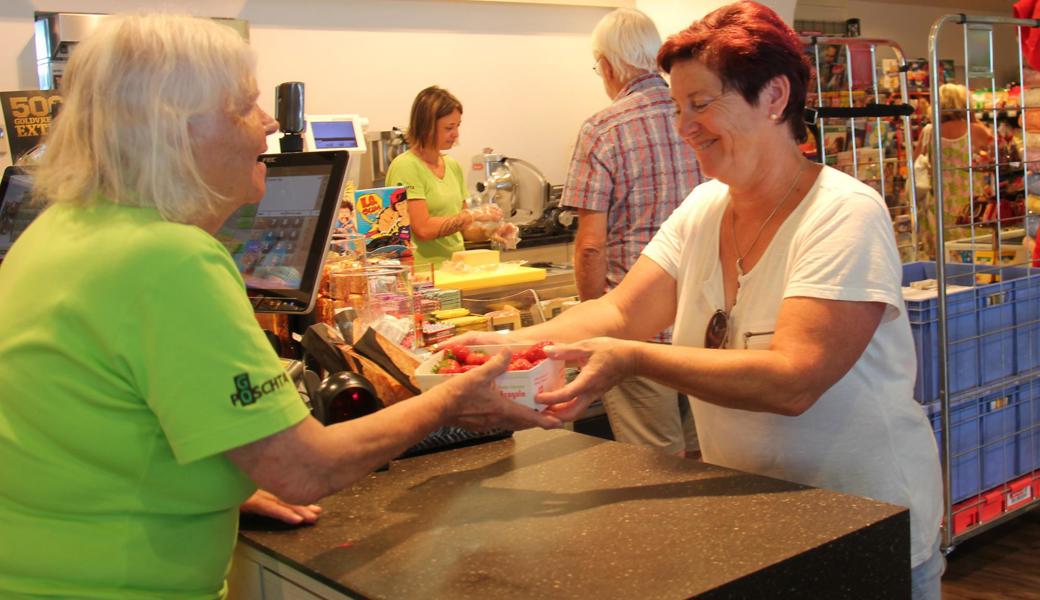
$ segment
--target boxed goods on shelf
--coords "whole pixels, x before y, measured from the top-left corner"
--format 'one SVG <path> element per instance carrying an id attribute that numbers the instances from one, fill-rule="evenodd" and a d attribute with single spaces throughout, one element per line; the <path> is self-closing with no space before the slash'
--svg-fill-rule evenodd
<path id="1" fill-rule="evenodd" d="M 1017 265 L 1027 264 L 1030 260 L 1030 253 L 1024 243 L 1025 233 L 1024 229 L 1017 228 L 1002 230 L 1000 234 L 1001 247 L 999 260 L 996 259 L 992 243 L 993 238 L 992 234 L 977 235 L 974 239 L 963 239 L 946 241 L 945 245 L 948 263 L 1008 264 Z"/>

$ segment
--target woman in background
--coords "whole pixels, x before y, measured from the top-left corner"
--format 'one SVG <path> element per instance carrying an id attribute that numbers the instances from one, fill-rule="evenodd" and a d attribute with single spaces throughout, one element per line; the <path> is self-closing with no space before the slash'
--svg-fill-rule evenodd
<path id="1" fill-rule="evenodd" d="M 409 217 L 415 250 L 415 264 L 432 263 L 436 266 L 450 258 L 454 252 L 464 250 L 464 239 L 482 240 L 488 237 L 480 222 L 493 222 L 501 219 L 501 212 L 496 208 L 478 213 L 464 209 L 466 191 L 463 171 L 457 160 L 441 152 L 451 149 L 457 143 L 462 117 L 462 106 L 458 99 L 446 90 L 433 85 L 419 92 L 412 104 L 407 139 L 410 149 L 394 159 L 387 171 L 386 185 L 407 187 Z"/>
<path id="2" fill-rule="evenodd" d="M 976 172 L 973 179 L 967 169 L 969 162 L 976 166 L 992 162 L 994 137 L 988 127 L 976 120 L 974 114 L 967 111 L 967 91 L 964 85 L 948 83 L 939 87 L 941 151 L 938 156 L 932 150 L 933 126 L 930 122 L 922 128 L 916 145 L 914 157 L 927 153 L 929 162 L 933 170 L 937 161 L 942 160 L 943 175 L 942 188 L 943 193 L 945 241 L 967 237 L 971 234 L 969 226 L 992 193 L 992 182 L 987 192 L 987 179 L 992 180 L 994 172 Z M 924 217 L 921 222 L 921 240 L 928 256 L 935 257 L 935 235 L 936 219 L 933 199 L 929 196 L 924 203 Z M 967 227 L 953 227 L 959 224 Z"/>

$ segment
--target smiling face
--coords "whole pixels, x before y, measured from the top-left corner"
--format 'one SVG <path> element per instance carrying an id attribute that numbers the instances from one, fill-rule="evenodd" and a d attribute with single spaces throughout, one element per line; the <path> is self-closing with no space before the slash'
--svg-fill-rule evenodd
<path id="1" fill-rule="evenodd" d="M 455 145 L 459 137 L 459 129 L 461 125 L 462 114 L 458 109 L 445 116 L 437 119 L 435 133 L 435 145 L 438 150 L 449 150 Z"/>
<path id="2" fill-rule="evenodd" d="M 702 172 L 706 175 L 731 185 L 755 174 L 758 153 L 764 150 L 765 135 L 775 129 L 775 123 L 769 119 L 769 103 L 760 101 L 757 106 L 752 106 L 736 90 L 725 90 L 722 81 L 713 71 L 697 60 L 687 59 L 674 64 L 671 71 L 671 94 L 676 106 L 676 124 L 679 134 L 695 152 Z"/>
<path id="3" fill-rule="evenodd" d="M 265 189 L 266 166 L 258 160 L 258 156 L 267 150 L 266 136 L 278 131 L 278 123 L 256 104 L 257 95 L 253 94 L 248 98 L 232 103 L 224 109 L 211 112 L 193 118 L 190 126 L 195 138 L 194 152 L 203 180 L 215 191 L 228 199 L 234 208 L 246 204 L 257 203 L 262 199 Z"/>

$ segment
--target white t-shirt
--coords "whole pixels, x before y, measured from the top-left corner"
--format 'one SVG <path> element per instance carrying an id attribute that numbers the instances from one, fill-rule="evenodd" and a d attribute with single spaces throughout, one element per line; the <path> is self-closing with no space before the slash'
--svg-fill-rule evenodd
<path id="1" fill-rule="evenodd" d="M 901 292 L 901 267 L 886 206 L 874 190 L 838 170 L 824 168 L 805 198 L 783 224 L 754 268 L 741 278 L 737 299 L 731 313 L 729 348 L 768 349 L 782 300 L 788 297 L 809 297 L 834 300 L 882 302 L 888 305 L 882 321 L 866 349 L 848 373 L 798 417 L 727 408 L 690 398 L 704 460 L 731 468 L 870 498 L 910 508 L 912 566 L 930 557 L 942 517 L 942 489 L 937 446 L 927 417 L 912 397 L 916 362 L 912 337 Z M 666 222 L 643 252 L 677 280 L 677 311 L 672 345 L 703 347 L 705 329 L 712 314 L 725 306 L 721 265 L 718 255 L 720 223 L 728 201 L 728 187 L 716 180 L 699 185 Z"/>

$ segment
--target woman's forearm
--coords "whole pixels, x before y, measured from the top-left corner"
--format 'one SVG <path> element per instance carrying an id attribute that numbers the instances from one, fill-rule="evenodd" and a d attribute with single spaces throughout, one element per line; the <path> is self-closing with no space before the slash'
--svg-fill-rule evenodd
<path id="1" fill-rule="evenodd" d="M 632 346 L 632 364 L 636 374 L 649 378 L 678 391 L 723 407 L 793 416 L 797 416 L 809 408 L 827 388 L 821 389 L 811 371 L 797 361 L 792 361 L 783 353 L 772 350 L 729 350 L 723 351 L 648 343 L 630 342 Z"/>
<path id="2" fill-rule="evenodd" d="M 463 210 L 457 215 L 441 217 L 430 216 L 420 222 L 412 222 L 412 232 L 415 237 L 423 242 L 454 234 L 467 228 L 473 221 L 472 215 L 467 211 Z"/>
<path id="3" fill-rule="evenodd" d="M 569 343 L 593 337 L 607 336 L 626 339 L 630 339 L 629 327 L 617 307 L 610 301 L 608 295 L 600 298 L 583 302 L 561 313 L 557 317 L 538 325 L 523 328 L 512 334 L 514 340 L 533 342 L 547 340 L 564 343 Z"/>
<path id="4" fill-rule="evenodd" d="M 813 298 L 794 297 L 783 300 L 768 350 L 718 350 L 649 344 L 626 344 L 633 348 L 629 361 L 637 374 L 644 375 L 676 389 L 721 406 L 795 416 L 809 409 L 815 401 L 849 372 L 864 353 L 880 324 L 886 307 L 884 303 L 822 300 Z"/>

